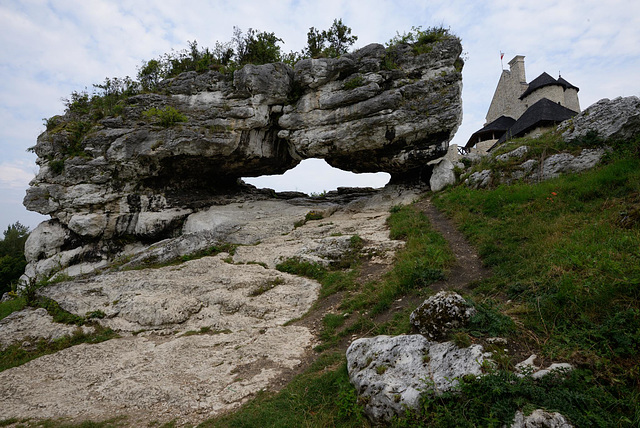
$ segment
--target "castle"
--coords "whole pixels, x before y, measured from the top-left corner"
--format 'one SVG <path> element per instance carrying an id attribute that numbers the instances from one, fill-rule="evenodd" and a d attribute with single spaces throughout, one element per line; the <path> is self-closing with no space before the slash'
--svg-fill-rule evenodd
<path id="1" fill-rule="evenodd" d="M 560 76 L 557 80 L 545 72 L 529 83 L 526 82 L 524 56 L 518 54 L 508 63 L 511 70 L 503 70 L 487 114 L 484 127 L 472 134 L 465 146 L 467 150 L 472 150 L 483 153 L 491 150 L 494 146 L 512 138 L 538 135 L 551 126 L 570 118 L 580 112 L 580 107 L 578 97 L 579 88 L 573 85 Z"/>

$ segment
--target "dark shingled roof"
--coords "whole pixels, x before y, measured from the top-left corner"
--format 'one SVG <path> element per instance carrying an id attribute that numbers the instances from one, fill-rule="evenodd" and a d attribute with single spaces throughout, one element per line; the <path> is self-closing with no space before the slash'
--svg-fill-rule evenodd
<path id="1" fill-rule="evenodd" d="M 466 147 L 471 147 L 477 143 L 479 139 L 482 141 L 490 139 L 494 134 L 499 138 L 517 121 L 510 117 L 503 115 L 486 125 L 481 129 L 472 134 L 465 146 Z"/>
<path id="2" fill-rule="evenodd" d="M 557 81 L 566 89 L 567 89 L 571 88 L 577 90 L 575 91 L 579 91 L 579 88 L 573 85 L 560 76 Z"/>
<path id="3" fill-rule="evenodd" d="M 496 144 L 500 144 L 508 139 L 513 138 L 521 137 L 529 131 L 541 126 L 547 126 L 562 122 L 576 115 L 576 112 L 549 100 L 548 98 L 543 98 L 528 108 L 525 112 L 502 137 L 498 140 Z"/>
<path id="4" fill-rule="evenodd" d="M 565 90 L 570 88 L 575 89 L 579 92 L 579 88 L 573 85 L 566 80 L 560 76 L 557 80 L 544 71 L 542 74 L 535 79 L 529 83 L 528 88 L 520 95 L 519 99 L 521 100 L 536 90 L 546 86 L 554 85 L 558 85 L 562 86 Z"/>
<path id="5" fill-rule="evenodd" d="M 521 100 L 525 98 L 528 95 L 536 90 L 546 86 L 554 85 L 558 85 L 563 86 L 554 78 L 544 71 L 542 74 L 530 82 L 528 87 L 519 98 Z"/>

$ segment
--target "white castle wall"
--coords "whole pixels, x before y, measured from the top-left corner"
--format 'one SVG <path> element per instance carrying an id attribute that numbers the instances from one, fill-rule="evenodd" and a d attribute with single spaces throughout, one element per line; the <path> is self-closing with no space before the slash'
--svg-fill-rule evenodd
<path id="1" fill-rule="evenodd" d="M 565 96 L 563 87 L 559 85 L 551 85 L 540 88 L 536 90 L 530 94 L 523 100 L 522 100 L 525 106 L 525 110 L 543 98 L 546 98 L 553 102 L 558 103 L 561 105 L 565 106 Z"/>
<path id="2" fill-rule="evenodd" d="M 564 93 L 565 101 L 564 106 L 576 112 L 581 112 L 580 107 L 577 90 L 572 88 L 568 88 Z"/>

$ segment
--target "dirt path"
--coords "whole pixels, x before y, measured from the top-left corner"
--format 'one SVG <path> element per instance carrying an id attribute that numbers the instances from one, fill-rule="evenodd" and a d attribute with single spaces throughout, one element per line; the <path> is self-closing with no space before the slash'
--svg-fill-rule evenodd
<path id="1" fill-rule="evenodd" d="M 475 282 L 482 280 L 490 275 L 490 270 L 483 266 L 481 261 L 476 251 L 465 238 L 462 233 L 458 231 L 450 220 L 442 213 L 435 208 L 429 199 L 424 199 L 414 205 L 426 214 L 435 230 L 441 234 L 448 242 L 456 258 L 456 263 L 451 269 L 449 277 L 445 280 L 432 284 L 430 287 L 436 291 L 447 290 L 455 290 L 465 292 L 470 290 L 469 286 Z"/>

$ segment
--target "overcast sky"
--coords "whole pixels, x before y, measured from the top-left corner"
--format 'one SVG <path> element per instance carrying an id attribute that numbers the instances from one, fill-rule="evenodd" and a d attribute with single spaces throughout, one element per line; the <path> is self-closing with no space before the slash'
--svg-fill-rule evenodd
<path id="1" fill-rule="evenodd" d="M 524 55 L 528 82 L 545 71 L 555 77 L 561 72 L 563 77 L 580 88 L 579 97 L 583 109 L 600 99 L 640 94 L 640 0 L 547 0 L 525 1 L 501 0 L 490 1 L 444 0 L 421 1 L 361 0 L 356 1 L 214 0 L 205 1 L 147 0 L 118 1 L 114 0 L 0 0 L 0 230 L 17 220 L 33 228 L 46 217 L 26 211 L 21 205 L 25 190 L 36 172 L 35 155 L 26 152 L 44 128 L 42 119 L 62 113 L 64 108 L 61 99 L 110 77 L 135 76 L 141 63 L 167 52 L 187 48 L 187 41 L 197 40 L 200 46 L 213 46 L 216 41 L 226 42 L 231 39 L 234 25 L 244 30 L 251 28 L 272 32 L 284 40 L 282 52 L 299 51 L 305 46 L 308 28 L 328 29 L 334 18 L 342 18 L 358 37 L 356 48 L 375 42 L 382 43 L 414 26 L 446 26 L 461 38 L 466 62 L 463 72 L 463 123 L 452 143 L 464 144 L 471 134 L 482 126 L 501 71 L 500 51 L 505 52 L 504 65 L 515 55 Z M 333 173 L 319 161 L 309 160 L 277 180 L 263 180 L 264 187 L 312 192 L 334 189 L 338 186 L 385 185 L 385 176 L 350 178 L 348 174 Z"/>

